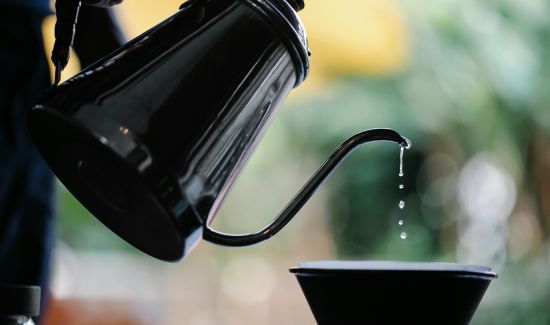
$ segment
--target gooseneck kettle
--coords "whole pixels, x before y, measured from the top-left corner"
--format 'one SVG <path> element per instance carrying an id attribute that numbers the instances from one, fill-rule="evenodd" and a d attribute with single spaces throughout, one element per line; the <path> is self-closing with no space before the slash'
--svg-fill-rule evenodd
<path id="1" fill-rule="evenodd" d="M 304 6 L 302 0 L 190 0 L 183 4 L 177 13 L 46 93 L 29 114 L 29 129 L 34 142 L 51 168 L 65 186 L 96 218 L 129 243 L 146 253 L 163 260 L 174 261 L 184 257 L 200 238 L 222 245 L 239 246 L 254 244 L 273 236 L 292 218 L 340 161 L 354 148 L 368 141 L 387 140 L 408 147 L 408 141 L 392 130 L 384 129 L 369 130 L 355 135 L 341 145 L 270 225 L 256 233 L 240 235 L 223 234 L 208 227 L 232 184 L 241 171 L 279 107 L 293 87 L 300 85 L 309 72 L 309 55 L 305 30 L 296 12 Z"/>

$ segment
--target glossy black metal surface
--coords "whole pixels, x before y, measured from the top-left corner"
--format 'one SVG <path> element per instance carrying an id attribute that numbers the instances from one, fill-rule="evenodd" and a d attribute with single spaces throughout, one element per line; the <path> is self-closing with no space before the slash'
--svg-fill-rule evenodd
<path id="1" fill-rule="evenodd" d="M 303 81 L 309 68 L 305 33 L 293 9 L 283 0 L 193 0 L 184 4 L 179 12 L 46 94 L 29 115 L 30 132 L 37 146 L 54 172 L 70 191 L 101 221 L 125 240 L 148 254 L 164 260 L 178 260 L 200 239 L 203 222 L 216 211 L 224 196 L 244 165 L 277 110 L 292 88 Z"/>

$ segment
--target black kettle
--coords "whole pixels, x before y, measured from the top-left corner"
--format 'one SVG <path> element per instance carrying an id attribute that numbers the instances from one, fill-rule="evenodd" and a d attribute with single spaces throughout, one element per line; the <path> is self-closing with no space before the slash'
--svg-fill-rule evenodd
<path id="1" fill-rule="evenodd" d="M 304 7 L 301 0 L 191 0 L 183 4 L 177 13 L 46 93 L 29 114 L 29 129 L 34 142 L 53 171 L 75 197 L 96 217 L 119 236 L 142 251 L 163 260 L 174 261 L 184 257 L 201 237 L 214 243 L 231 246 L 249 245 L 269 238 L 282 228 L 305 203 L 325 178 L 350 151 L 362 143 L 375 140 L 389 140 L 408 147 L 408 141 L 392 130 L 382 129 L 365 131 L 350 138 L 332 155 L 274 221 L 267 227 L 253 234 L 233 235 L 216 232 L 208 226 L 225 196 L 288 93 L 303 82 L 309 71 L 309 55 L 305 30 L 296 12 Z"/>

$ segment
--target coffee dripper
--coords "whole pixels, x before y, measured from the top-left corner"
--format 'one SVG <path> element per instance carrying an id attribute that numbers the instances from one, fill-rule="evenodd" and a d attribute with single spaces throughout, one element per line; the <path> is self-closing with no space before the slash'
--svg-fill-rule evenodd
<path id="1" fill-rule="evenodd" d="M 183 4 L 177 13 L 93 64 L 62 84 L 49 90 L 29 113 L 29 129 L 34 142 L 53 171 L 70 192 L 97 218 L 120 237 L 147 254 L 166 261 L 175 261 L 185 256 L 201 237 L 213 243 L 229 246 L 251 245 L 271 237 L 284 227 L 311 196 L 320 184 L 353 149 L 367 142 L 384 140 L 408 147 L 410 142 L 391 129 L 377 129 L 361 132 L 346 140 L 326 161 L 270 225 L 255 233 L 238 235 L 220 233 L 209 226 L 226 195 L 289 92 L 303 82 L 309 72 L 309 54 L 305 29 L 297 13 L 304 5 L 300 0 L 190 0 Z"/>

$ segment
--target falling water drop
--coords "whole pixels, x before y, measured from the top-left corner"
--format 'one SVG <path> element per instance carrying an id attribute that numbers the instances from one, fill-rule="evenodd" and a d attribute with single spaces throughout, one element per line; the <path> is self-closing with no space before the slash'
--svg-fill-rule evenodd
<path id="1" fill-rule="evenodd" d="M 399 173 L 399 177 L 403 177 L 404 176 L 403 167 L 403 161 L 404 151 L 405 147 L 401 146 L 400 149 L 400 158 Z"/>
<path id="2" fill-rule="evenodd" d="M 404 149 L 408 149 L 412 146 L 411 145 L 410 141 L 406 140 L 406 143 L 401 145 L 400 149 L 399 166 L 399 177 L 404 177 L 403 164 Z M 408 236 L 407 232 L 403 231 L 400 233 L 400 239 L 405 240 Z M 402 210 L 403 210 L 405 206 L 405 202 L 404 200 L 400 200 L 398 205 L 401 211 Z M 399 227 L 404 225 L 404 221 L 405 220 L 401 219 L 398 222 Z M 402 183 L 398 185 L 398 189 L 403 190 L 404 188 L 404 184 Z"/>

